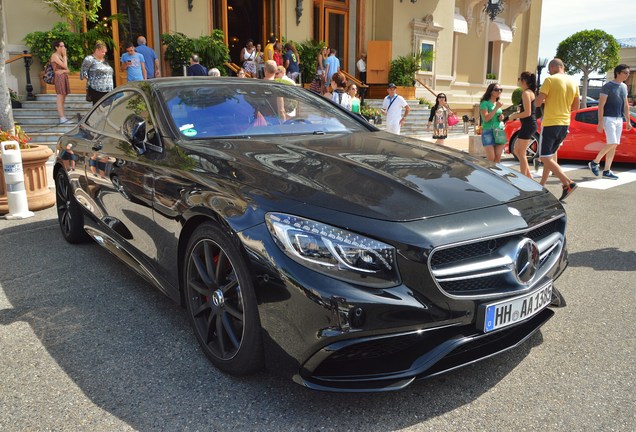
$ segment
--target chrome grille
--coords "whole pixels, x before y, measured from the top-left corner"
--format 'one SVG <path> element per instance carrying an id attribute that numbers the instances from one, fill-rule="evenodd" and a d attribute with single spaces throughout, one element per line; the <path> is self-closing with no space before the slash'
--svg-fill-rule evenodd
<path id="1" fill-rule="evenodd" d="M 466 299 L 473 298 L 490 298 L 517 293 L 529 290 L 557 264 L 564 246 L 565 215 L 531 228 L 497 237 L 441 247 L 433 250 L 429 258 L 429 266 L 436 283 L 443 293 L 450 297 Z M 536 272 L 532 278 L 525 283 L 519 282 L 517 263 L 519 256 L 519 245 L 530 238 L 536 245 L 539 254 Z"/>

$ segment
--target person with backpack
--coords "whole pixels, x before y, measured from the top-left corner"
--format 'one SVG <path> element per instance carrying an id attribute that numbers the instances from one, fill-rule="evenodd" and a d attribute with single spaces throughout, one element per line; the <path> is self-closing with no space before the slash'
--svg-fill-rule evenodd
<path id="1" fill-rule="evenodd" d="M 347 84 L 345 75 L 339 71 L 331 75 L 332 101 L 340 105 L 350 111 L 352 106 L 351 96 L 346 92 L 346 84 Z"/>

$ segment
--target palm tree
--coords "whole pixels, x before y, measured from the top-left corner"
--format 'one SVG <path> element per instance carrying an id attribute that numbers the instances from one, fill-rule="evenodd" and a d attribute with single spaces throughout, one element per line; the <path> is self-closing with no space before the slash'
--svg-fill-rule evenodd
<path id="1" fill-rule="evenodd" d="M 5 22 L 3 0 L 0 0 L 0 129 L 13 132 L 14 126 L 14 122 L 13 113 L 10 100 L 9 90 L 7 84 L 5 72 L 5 59 L 6 57 L 4 36 L 5 32 Z"/>

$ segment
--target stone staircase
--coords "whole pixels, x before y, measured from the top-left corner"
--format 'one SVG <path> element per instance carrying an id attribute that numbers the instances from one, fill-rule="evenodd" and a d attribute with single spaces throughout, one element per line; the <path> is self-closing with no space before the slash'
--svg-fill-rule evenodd
<path id="1" fill-rule="evenodd" d="M 425 105 L 420 105 L 418 100 L 407 100 L 410 107 L 410 112 L 404 125 L 401 129 L 401 135 L 417 138 L 421 138 L 423 136 L 427 136 L 430 138 L 432 131 L 426 131 L 430 114 L 430 109 Z M 364 103 L 376 108 L 381 108 L 383 100 L 381 99 L 366 99 Z M 451 132 L 462 132 L 464 127 L 460 116 L 460 122 L 451 128 Z M 384 130 L 386 127 L 386 117 L 383 115 L 382 124 L 376 126 L 380 129 Z"/>
<path id="2" fill-rule="evenodd" d="M 48 145 L 54 152 L 59 137 L 66 132 L 70 131 L 77 124 L 78 120 L 88 112 L 92 106 L 92 102 L 86 102 L 84 94 L 68 94 L 65 103 L 65 113 L 69 121 L 63 124 L 59 124 L 59 118 L 56 111 L 56 94 L 38 94 L 35 101 L 22 101 L 22 108 L 14 108 L 13 112 L 15 123 L 21 126 L 24 131 L 32 138 L 31 143 L 39 145 Z"/>

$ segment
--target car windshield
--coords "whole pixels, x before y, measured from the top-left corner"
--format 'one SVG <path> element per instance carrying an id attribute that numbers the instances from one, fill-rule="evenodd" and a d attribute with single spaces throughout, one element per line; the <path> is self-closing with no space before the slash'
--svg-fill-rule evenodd
<path id="1" fill-rule="evenodd" d="M 272 135 L 347 133 L 369 130 L 364 124 L 362 119 L 358 120 L 339 110 L 325 99 L 292 85 L 274 84 L 237 79 L 235 83 L 228 85 L 227 81 L 194 86 L 178 85 L 161 89 L 160 94 L 166 105 L 171 118 L 182 137 L 190 139 L 201 139 L 217 137 L 268 136 Z"/>

